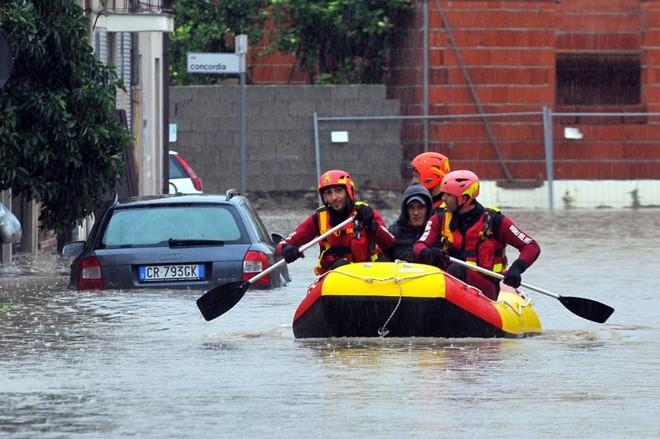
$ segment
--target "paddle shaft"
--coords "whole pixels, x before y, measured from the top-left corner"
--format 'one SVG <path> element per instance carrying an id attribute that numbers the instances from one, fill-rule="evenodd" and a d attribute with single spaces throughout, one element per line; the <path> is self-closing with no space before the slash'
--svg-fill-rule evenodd
<path id="1" fill-rule="evenodd" d="M 248 289 L 250 285 L 270 272 L 286 263 L 286 259 L 282 259 L 259 273 L 247 281 L 243 282 L 239 281 L 230 282 L 216 287 L 202 295 L 196 302 L 199 309 L 206 320 L 208 321 L 216 318 L 228 311 L 240 301 Z M 301 246 L 298 251 L 303 252 L 312 246 L 318 243 L 354 220 L 354 216 L 351 216 L 341 223 L 317 237 L 308 243 Z"/>
<path id="2" fill-rule="evenodd" d="M 581 317 L 599 323 L 604 323 L 615 310 L 608 305 L 586 298 L 562 296 L 558 294 L 521 282 L 521 286 L 538 292 L 554 298 L 560 301 L 568 310 Z M 466 262 L 449 256 L 450 261 L 468 268 L 501 280 L 505 277 L 498 273 L 493 272 L 484 268 L 469 264 Z"/>
<path id="3" fill-rule="evenodd" d="M 336 226 L 332 228 L 324 233 L 320 235 L 311 241 L 299 247 L 299 251 L 302 253 L 308 249 L 321 241 L 353 221 L 355 217 L 351 216 Z M 248 280 L 249 283 L 253 283 L 266 275 L 275 269 L 287 263 L 284 258 L 277 262 Z"/>
<path id="4" fill-rule="evenodd" d="M 449 257 L 449 260 L 453 263 L 458 264 L 470 269 L 495 278 L 501 280 L 505 277 L 500 274 L 478 266 L 470 264 L 464 261 L 457 259 L 453 257 Z M 559 300 L 562 296 L 558 294 L 548 291 L 538 287 L 521 282 L 521 286 L 538 292 L 554 298 Z"/>

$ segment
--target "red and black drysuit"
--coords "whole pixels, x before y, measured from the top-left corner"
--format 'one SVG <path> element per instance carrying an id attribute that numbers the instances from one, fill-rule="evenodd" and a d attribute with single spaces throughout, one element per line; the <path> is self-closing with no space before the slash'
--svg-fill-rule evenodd
<path id="1" fill-rule="evenodd" d="M 474 200 L 475 207 L 468 212 L 457 215 L 446 211 L 433 215 L 427 224 L 424 232 L 413 248 L 414 256 L 419 260 L 424 249 L 439 246 L 450 256 L 504 275 L 507 269 L 506 246 L 511 245 L 520 251 L 519 258 L 509 267 L 521 274 L 538 258 L 540 251 L 538 243 L 526 233 L 518 228 L 510 219 L 494 209 L 486 208 Z M 499 293 L 499 280 L 450 262 L 445 258 L 437 258 L 437 265 L 454 276 L 479 289 L 489 298 L 496 300 Z"/>
<path id="2" fill-rule="evenodd" d="M 377 227 L 368 231 L 358 226 L 358 230 L 355 229 L 355 222 L 350 223 L 332 234 L 327 238 L 319 242 L 320 252 L 318 262 L 314 270 L 317 275 L 322 274 L 338 265 L 338 263 L 353 262 L 367 262 L 376 260 L 395 243 L 396 239 L 387 229 L 381 215 L 373 208 L 374 222 Z M 276 253 L 281 256 L 283 248 L 287 245 L 302 246 L 344 221 L 350 216 L 357 214 L 356 207 L 367 204 L 362 202 L 350 203 L 350 208 L 340 212 L 326 206 L 319 207 L 316 212 L 308 217 L 288 236 L 276 246 Z"/>

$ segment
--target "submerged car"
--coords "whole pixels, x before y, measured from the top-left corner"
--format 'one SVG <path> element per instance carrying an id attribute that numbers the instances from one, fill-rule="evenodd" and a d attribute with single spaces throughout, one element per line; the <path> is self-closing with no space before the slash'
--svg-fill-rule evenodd
<path id="1" fill-rule="evenodd" d="M 190 165 L 181 155 L 174 151 L 169 151 L 169 194 L 182 193 L 186 194 L 195 193 L 202 193 L 202 181 Z"/>
<path id="2" fill-rule="evenodd" d="M 109 204 L 98 218 L 86 241 L 77 241 L 66 244 L 61 252 L 65 256 L 74 256 L 71 266 L 69 287 L 77 290 L 151 288 L 208 290 L 228 282 L 247 281 L 279 260 L 273 247 L 281 237 L 269 234 L 258 214 L 249 201 L 234 190 L 230 190 L 224 195 L 163 195 L 116 200 Z M 282 265 L 252 284 L 253 288 L 273 288 L 285 285 L 290 280 L 287 264 Z"/>

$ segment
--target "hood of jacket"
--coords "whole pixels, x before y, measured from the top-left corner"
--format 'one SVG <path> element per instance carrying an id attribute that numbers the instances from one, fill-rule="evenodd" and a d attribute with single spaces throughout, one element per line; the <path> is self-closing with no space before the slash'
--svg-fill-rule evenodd
<path id="1" fill-rule="evenodd" d="M 419 197 L 428 208 L 426 218 L 427 222 L 434 212 L 433 207 L 433 202 L 432 197 L 428 189 L 418 183 L 413 183 L 404 190 L 403 199 L 401 205 L 401 209 L 400 218 L 404 224 L 409 224 L 409 218 L 406 207 L 413 197 Z"/>

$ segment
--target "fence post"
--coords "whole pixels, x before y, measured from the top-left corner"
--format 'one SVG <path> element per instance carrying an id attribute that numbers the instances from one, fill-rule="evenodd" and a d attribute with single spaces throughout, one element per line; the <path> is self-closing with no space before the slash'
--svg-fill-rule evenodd
<path id="1" fill-rule="evenodd" d="M 424 152 L 429 151 L 429 72 L 429 18 L 428 9 L 429 7 L 428 0 L 424 0 L 422 3 L 423 11 L 423 78 L 423 110 L 424 114 L 423 129 L 423 148 Z"/>
<path id="2" fill-rule="evenodd" d="M 316 170 L 317 176 L 316 181 L 319 182 L 321 174 L 320 161 L 320 145 L 319 136 L 318 117 L 318 113 L 314 112 L 313 116 L 314 132 L 315 151 L 316 163 Z"/>
<path id="3" fill-rule="evenodd" d="M 553 178 L 553 171 L 554 167 L 553 158 L 553 137 L 552 114 L 552 110 L 547 106 L 543 106 L 543 116 L 544 138 L 546 161 L 546 178 L 548 186 L 549 208 L 551 212 L 554 210 Z"/>

